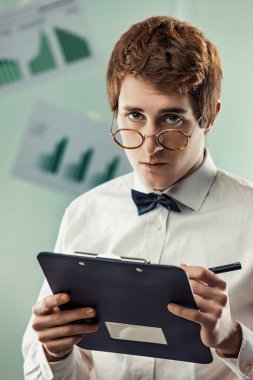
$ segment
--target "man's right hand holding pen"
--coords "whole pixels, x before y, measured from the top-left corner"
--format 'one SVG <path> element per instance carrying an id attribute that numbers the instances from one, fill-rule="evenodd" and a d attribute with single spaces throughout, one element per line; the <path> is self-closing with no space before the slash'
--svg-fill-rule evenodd
<path id="1" fill-rule="evenodd" d="M 240 325 L 231 315 L 228 293 L 227 284 L 221 277 L 214 273 L 215 270 L 220 273 L 230 270 L 234 265 L 234 269 L 240 269 L 240 263 L 235 263 L 238 265 L 230 264 L 224 267 L 217 267 L 208 269 L 198 266 L 189 266 L 182 263 L 180 267 L 188 274 L 198 309 L 193 309 L 170 303 L 167 309 L 172 313 L 183 318 L 190 320 L 199 324 L 201 328 L 200 332 L 202 343 L 211 348 L 215 348 L 219 356 L 233 358 L 238 357 L 242 341 L 242 333 Z"/>

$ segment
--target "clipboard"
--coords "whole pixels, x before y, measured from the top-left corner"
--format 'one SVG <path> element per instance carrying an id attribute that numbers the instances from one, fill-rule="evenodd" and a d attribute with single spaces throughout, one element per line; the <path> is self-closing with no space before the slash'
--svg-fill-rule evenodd
<path id="1" fill-rule="evenodd" d="M 46 278 L 53 293 L 68 292 L 72 300 L 60 308 L 64 310 L 88 306 L 96 308 L 96 317 L 80 323 L 91 323 L 95 321 L 99 323 L 99 330 L 86 336 L 77 346 L 89 350 L 110 352 L 206 364 L 211 363 L 213 359 L 210 349 L 203 344 L 200 338 L 200 326 L 196 323 L 174 315 L 168 311 L 167 306 L 170 302 L 197 309 L 187 274 L 178 266 L 150 264 L 144 260 L 124 258 L 103 258 L 89 253 L 63 254 L 58 254 L 47 252 L 40 252 L 37 257 Z"/>

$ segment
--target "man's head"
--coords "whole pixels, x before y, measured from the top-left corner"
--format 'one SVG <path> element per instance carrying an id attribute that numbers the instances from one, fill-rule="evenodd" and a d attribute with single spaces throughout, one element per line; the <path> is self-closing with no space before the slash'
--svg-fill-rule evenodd
<path id="1" fill-rule="evenodd" d="M 203 158 L 204 146 L 204 136 L 213 124 L 220 107 L 219 100 L 222 76 L 222 72 L 219 57 L 216 49 L 203 35 L 199 30 L 186 23 L 170 17 L 153 17 L 134 25 L 122 36 L 115 46 L 110 59 L 107 74 L 107 88 L 110 105 L 117 118 L 119 128 L 126 128 L 135 129 L 147 136 L 142 146 L 136 149 L 126 149 L 126 153 L 130 162 L 143 182 L 154 189 L 162 190 L 170 186 L 189 173 L 200 164 Z M 179 152 L 167 150 L 160 146 L 154 136 L 166 129 L 177 129 L 189 136 L 199 119 L 200 120 L 194 134 L 185 149 Z"/>
<path id="2" fill-rule="evenodd" d="M 125 33 L 121 37 L 115 46 L 109 62 L 107 74 L 107 89 L 111 110 L 117 111 L 119 96 L 122 82 L 127 75 L 132 75 L 141 78 L 162 93 L 174 93 L 190 95 L 194 103 L 196 117 L 202 116 L 202 123 L 212 124 L 215 118 L 217 102 L 220 96 L 222 75 L 221 65 L 218 53 L 214 45 L 205 38 L 202 32 L 188 23 L 170 17 L 162 16 L 160 17 L 152 17 L 134 25 Z"/>

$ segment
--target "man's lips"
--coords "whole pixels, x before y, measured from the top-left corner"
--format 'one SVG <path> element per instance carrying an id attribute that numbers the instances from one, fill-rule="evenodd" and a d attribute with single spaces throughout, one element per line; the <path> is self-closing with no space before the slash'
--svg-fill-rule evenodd
<path id="1" fill-rule="evenodd" d="M 146 169 L 154 171 L 156 170 L 156 171 L 160 169 L 166 165 L 166 163 L 162 162 L 141 162 L 140 165 Z"/>
<path id="2" fill-rule="evenodd" d="M 160 165 L 164 165 L 167 163 L 161 162 L 141 162 L 141 164 L 153 166 Z"/>

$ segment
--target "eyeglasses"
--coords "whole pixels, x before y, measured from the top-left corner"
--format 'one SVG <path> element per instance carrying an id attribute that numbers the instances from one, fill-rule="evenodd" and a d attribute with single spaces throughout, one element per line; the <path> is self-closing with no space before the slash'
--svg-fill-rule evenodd
<path id="1" fill-rule="evenodd" d="M 111 128 L 109 134 L 112 137 L 116 144 L 125 149 L 136 149 L 143 145 L 146 138 L 155 136 L 157 143 L 163 148 L 170 151 L 176 152 L 184 150 L 187 146 L 195 130 L 201 119 L 200 117 L 189 135 L 182 131 L 174 129 L 167 129 L 162 131 L 156 135 L 145 135 L 135 129 L 124 128 L 122 129 L 117 129 L 116 132 L 112 132 L 115 114 L 113 116 Z"/>

